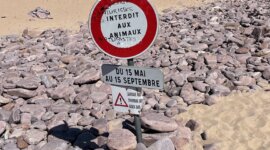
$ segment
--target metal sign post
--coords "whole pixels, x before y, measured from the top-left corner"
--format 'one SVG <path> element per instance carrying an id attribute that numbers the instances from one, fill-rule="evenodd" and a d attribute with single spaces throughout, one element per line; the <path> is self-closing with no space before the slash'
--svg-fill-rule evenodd
<path id="1" fill-rule="evenodd" d="M 136 133 L 137 143 L 142 143 L 142 139 L 141 124 L 141 120 L 140 115 L 136 115 L 136 113 L 134 116 L 134 120 Z M 129 59 L 127 60 L 128 66 L 134 66 L 134 62 L 133 59 Z"/>
<path id="2" fill-rule="evenodd" d="M 105 64 L 102 65 L 102 78 L 103 82 L 112 85 L 112 90 L 113 106 L 116 111 L 127 113 L 128 112 L 134 116 L 134 120 L 137 140 L 138 143 L 142 143 L 141 121 L 140 116 L 143 98 L 142 92 L 142 88 L 146 88 L 163 89 L 163 74 L 159 69 L 153 68 L 134 67 L 134 63 L 133 58 L 141 54 L 151 47 L 157 37 L 158 29 L 158 17 L 154 9 L 148 0 L 97 0 L 90 13 L 88 23 L 91 36 L 94 42 L 101 51 L 112 57 L 122 59 L 126 59 L 129 67 Z"/>

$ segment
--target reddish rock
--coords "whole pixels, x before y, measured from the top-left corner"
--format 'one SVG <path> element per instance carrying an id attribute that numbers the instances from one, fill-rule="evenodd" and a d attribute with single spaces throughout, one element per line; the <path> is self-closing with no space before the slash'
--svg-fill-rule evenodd
<path id="1" fill-rule="evenodd" d="M 109 134 L 107 146 L 108 146 L 110 150 L 130 150 L 135 149 L 137 144 L 136 139 L 136 138 L 133 133 L 126 129 L 117 129 L 115 130 L 114 130 Z M 123 142 L 124 141 L 126 142 Z"/>
<path id="2" fill-rule="evenodd" d="M 168 132 L 176 130 L 178 126 L 176 122 L 176 121 L 161 114 L 153 113 L 147 113 L 141 117 L 142 123 L 142 125 L 146 128 L 147 128 L 161 132 Z"/>

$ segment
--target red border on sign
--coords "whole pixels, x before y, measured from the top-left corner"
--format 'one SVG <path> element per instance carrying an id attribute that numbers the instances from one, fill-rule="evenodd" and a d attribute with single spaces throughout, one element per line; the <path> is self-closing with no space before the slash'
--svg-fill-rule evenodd
<path id="1" fill-rule="evenodd" d="M 92 11 L 89 17 L 89 24 L 90 32 L 94 40 L 94 41 L 102 51 L 111 56 L 124 59 L 132 58 L 138 56 L 150 47 L 156 37 L 158 29 L 158 22 L 157 17 L 155 11 L 151 5 L 148 1 L 149 0 L 102 0 L 98 2 L 97 2 Z M 101 22 L 102 16 L 106 9 L 110 6 L 119 2 L 128 2 L 132 3 L 136 5 L 143 10 L 144 13 L 146 17 L 147 23 L 147 27 L 145 35 L 142 40 L 142 41 L 135 45 L 131 47 L 125 48 L 120 48 L 113 45 L 108 42 L 104 37 L 102 33 L 101 26 Z"/>
<path id="2" fill-rule="evenodd" d="M 122 93 L 119 93 L 116 100 L 114 105 L 117 106 L 128 107 L 128 105 L 121 94 Z M 118 99 L 119 101 L 121 97 L 124 104 L 118 104 Z"/>

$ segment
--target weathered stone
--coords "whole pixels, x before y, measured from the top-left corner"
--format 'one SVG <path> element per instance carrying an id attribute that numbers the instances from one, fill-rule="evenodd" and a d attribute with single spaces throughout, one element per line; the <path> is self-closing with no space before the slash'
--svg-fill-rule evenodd
<path id="1" fill-rule="evenodd" d="M 57 86 L 55 89 L 51 90 L 48 91 L 48 95 L 53 99 L 57 100 L 58 99 L 65 99 L 66 101 L 70 101 L 72 97 L 71 97 L 74 93 L 75 95 L 75 92 L 73 88 L 72 87 L 65 84 L 60 84 L 62 85 Z M 75 98 L 74 96 L 73 100 Z"/>
<path id="2" fill-rule="evenodd" d="M 146 146 L 142 143 L 138 143 L 136 146 L 135 150 L 147 150 Z"/>
<path id="3" fill-rule="evenodd" d="M 121 118 L 116 119 L 112 120 L 107 123 L 108 127 L 108 132 L 110 132 L 117 129 L 122 129 L 124 120 Z"/>
<path id="4" fill-rule="evenodd" d="M 114 130 L 109 134 L 107 146 L 112 150 L 118 150 L 116 149 L 126 150 L 135 149 L 136 147 L 137 141 L 136 143 L 136 138 L 129 130 L 125 129 L 116 129 L 118 130 Z M 121 142 L 124 141 L 126 142 Z"/>
<path id="5" fill-rule="evenodd" d="M 30 125 L 31 125 L 31 120 L 32 118 L 30 113 L 21 113 L 21 124 Z"/>
<path id="6" fill-rule="evenodd" d="M 189 149 L 192 147 L 192 141 L 191 143 L 192 137 L 192 133 L 190 129 L 186 127 L 179 127 L 177 131 L 178 131 L 176 136 L 172 137 L 171 139 L 174 144 L 176 150 Z"/>
<path id="7" fill-rule="evenodd" d="M 52 140 L 54 141 L 50 141 L 40 148 L 40 150 L 51 150 L 55 149 L 60 150 L 66 150 L 68 149 L 68 145 L 65 141 L 59 140 Z"/>
<path id="8" fill-rule="evenodd" d="M 180 49 L 180 47 L 177 41 L 177 38 L 171 37 L 169 40 L 170 49 L 173 50 L 177 50 L 179 47 Z"/>
<path id="9" fill-rule="evenodd" d="M 105 101 L 108 97 L 108 94 L 103 92 L 94 92 L 96 93 L 91 93 L 90 97 L 93 101 L 95 103 L 101 103 Z"/>
<path id="10" fill-rule="evenodd" d="M 68 119 L 68 115 L 67 112 L 61 112 L 59 113 L 54 116 L 53 117 L 48 123 L 47 128 L 50 130 L 55 130 L 60 131 L 58 130 L 62 131 L 67 129 L 67 127 L 62 125 L 65 125 L 65 121 L 69 120 Z M 62 126 L 61 125 L 63 126 L 61 128 L 57 128 L 58 126 Z"/>
<path id="11" fill-rule="evenodd" d="M 35 91 L 33 91 L 25 89 L 19 88 L 15 88 L 17 89 L 10 89 L 6 90 L 7 94 L 11 95 L 12 96 L 17 96 L 23 98 L 31 98 L 37 95 L 37 92 Z"/>
<path id="12" fill-rule="evenodd" d="M 35 129 L 31 129 L 25 132 L 27 133 L 24 135 L 24 140 L 29 144 L 37 144 L 41 141 L 46 138 L 47 134 L 47 132 L 46 131 L 42 131 Z"/>
<path id="13" fill-rule="evenodd" d="M 198 43 L 200 44 L 195 44 L 195 45 L 191 47 L 191 50 L 195 52 L 207 50 L 205 49 L 208 49 L 208 45 L 203 43 Z"/>
<path id="14" fill-rule="evenodd" d="M 93 124 L 93 128 L 96 129 L 96 133 L 94 134 L 98 135 L 101 135 L 107 132 L 108 132 L 108 127 L 107 120 L 105 119 L 97 119 L 99 120 L 95 120 Z"/>
<path id="15" fill-rule="evenodd" d="M 12 143 L 7 143 L 7 144 L 3 146 L 3 150 L 21 150 L 17 147 L 16 143 L 14 143 L 10 142 Z"/>
<path id="16" fill-rule="evenodd" d="M 12 100 L 8 98 L 6 98 L 0 95 L 0 106 L 2 104 L 6 104 L 11 102 Z"/>
<path id="17" fill-rule="evenodd" d="M 80 75 L 76 77 L 74 82 L 75 84 L 79 84 L 82 85 L 80 84 L 92 83 L 98 81 L 100 78 L 100 72 L 93 68 L 89 69 L 91 70 L 87 70 L 85 71 Z"/>
<path id="18" fill-rule="evenodd" d="M 192 119 L 188 121 L 185 126 L 189 128 L 190 128 L 191 132 L 192 131 L 196 130 L 199 126 L 198 122 L 196 122 L 196 121 Z"/>
<path id="19" fill-rule="evenodd" d="M 156 96 L 160 104 L 163 104 L 165 105 L 172 99 L 166 95 L 162 95 L 160 96 Z"/>
<path id="20" fill-rule="evenodd" d="M 171 77 L 173 81 L 174 81 L 177 86 L 183 86 L 186 81 L 186 78 L 180 73 L 174 73 L 176 74 L 172 75 L 172 77 Z"/>
<path id="21" fill-rule="evenodd" d="M 5 132 L 7 124 L 5 121 L 0 121 L 0 135 L 1 135 Z"/>
<path id="22" fill-rule="evenodd" d="M 51 111 L 47 111 L 41 118 L 43 121 L 46 121 L 51 119 L 54 115 L 55 114 Z"/>
<path id="23" fill-rule="evenodd" d="M 28 147 L 28 143 L 22 138 L 24 137 L 18 137 L 17 140 L 17 147 L 21 149 L 27 148 Z"/>
<path id="24" fill-rule="evenodd" d="M 174 144 L 173 143 L 170 138 L 164 138 L 160 140 L 159 140 L 153 144 L 149 147 L 148 146 L 148 150 L 175 150 Z"/>
<path id="25" fill-rule="evenodd" d="M 177 106 L 177 101 L 175 100 L 171 100 L 167 102 L 166 106 L 170 108 L 175 106 L 176 104 Z"/>
<path id="26" fill-rule="evenodd" d="M 44 121 L 39 120 L 39 121 L 34 122 L 31 126 L 31 128 L 37 129 L 45 131 L 47 128 L 47 127 Z"/>
<path id="27" fill-rule="evenodd" d="M 264 73 L 262 74 L 264 79 L 269 80 L 270 80 L 270 67 L 266 69 L 262 72 Z"/>
<path id="28" fill-rule="evenodd" d="M 106 120 L 110 121 L 111 120 L 115 119 L 116 117 L 116 111 L 113 109 L 109 110 L 108 110 L 105 115 Z"/>
<path id="29" fill-rule="evenodd" d="M 81 114 L 75 113 L 71 113 L 70 116 L 69 120 L 67 122 L 69 126 L 76 126 L 77 125 L 79 120 L 82 118 Z"/>
<path id="30" fill-rule="evenodd" d="M 247 59 L 252 56 L 251 55 L 250 53 L 245 53 L 247 54 L 235 54 L 235 56 L 236 60 L 240 62 L 242 64 L 246 64 Z"/>
<path id="31" fill-rule="evenodd" d="M 217 64 L 217 59 L 216 55 L 210 54 L 208 54 L 204 56 L 205 61 L 207 65 L 213 65 Z"/>
<path id="32" fill-rule="evenodd" d="M 166 115 L 164 116 L 171 117 L 172 117 L 180 113 L 181 111 L 181 109 L 176 107 L 172 107 L 172 108 L 167 109 L 164 114 Z"/>
<path id="33" fill-rule="evenodd" d="M 192 83 L 192 84 L 194 88 L 195 89 L 201 92 L 207 92 L 211 89 L 209 89 L 209 85 L 204 83 L 202 82 L 204 81 L 196 81 Z"/>
<path id="34" fill-rule="evenodd" d="M 74 113 L 78 111 L 80 107 L 79 105 L 66 103 L 58 103 L 51 105 L 52 106 L 48 109 L 51 111 L 55 113 L 63 112 Z"/>
<path id="35" fill-rule="evenodd" d="M 220 148 L 215 144 L 205 144 L 204 146 L 203 144 L 203 149 L 206 150 L 217 150 Z"/>
<path id="36" fill-rule="evenodd" d="M 30 113 L 31 115 L 39 120 L 40 120 L 43 115 L 45 114 L 46 110 L 45 108 L 40 105 L 34 104 L 26 104 L 20 107 L 20 111 L 24 113 Z"/>
<path id="37" fill-rule="evenodd" d="M 199 91 L 194 91 L 193 87 L 191 83 L 187 83 L 182 87 L 180 95 L 184 100 L 186 103 L 191 104 L 200 103 L 204 101 L 205 99 L 204 100 L 204 96 L 203 94 L 198 92 Z"/>
<path id="38" fill-rule="evenodd" d="M 228 87 L 221 85 L 214 85 L 209 87 L 212 89 L 210 91 L 211 93 L 217 95 L 224 96 L 228 95 L 231 91 Z"/>
<path id="39" fill-rule="evenodd" d="M 4 109 L 0 109 L 0 120 L 3 121 L 9 121 L 9 119 L 11 115 L 11 111 L 8 111 Z"/>
<path id="40" fill-rule="evenodd" d="M 240 76 L 238 81 L 236 81 L 232 82 L 236 85 L 241 86 L 250 86 L 256 84 L 256 80 L 253 78 L 249 76 Z"/>
<path id="41" fill-rule="evenodd" d="M 172 119 L 165 116 L 161 114 L 151 113 L 147 113 L 141 117 L 142 123 L 142 125 L 146 128 L 147 128 L 161 132 L 168 132 L 176 130 L 178 126 L 176 122 Z"/>
<path id="42" fill-rule="evenodd" d="M 45 85 L 46 88 L 50 88 L 55 87 L 57 86 L 57 82 L 52 76 L 48 75 L 42 75 L 40 76 L 41 82 L 44 86 Z"/>
<path id="43" fill-rule="evenodd" d="M 219 97 L 215 95 L 209 95 L 211 96 L 206 96 L 205 103 L 208 105 L 212 105 L 217 103 L 219 99 Z"/>
<path id="44" fill-rule="evenodd" d="M 238 49 L 234 52 L 237 54 L 245 54 L 249 52 L 250 50 L 250 49 L 246 47 L 242 47 Z"/>
<path id="45" fill-rule="evenodd" d="M 93 104 L 93 100 L 89 98 L 87 99 L 82 102 L 82 107 L 81 105 L 82 109 L 87 109 L 88 110 L 92 109 Z"/>
<path id="46" fill-rule="evenodd" d="M 16 81 L 16 86 L 20 88 L 22 88 L 30 90 L 34 90 L 38 88 L 39 84 L 36 80 L 28 78 L 23 78 L 25 79 L 22 79 L 17 82 Z"/>
<path id="47" fill-rule="evenodd" d="M 95 118 L 90 116 L 86 116 L 82 117 L 79 121 L 78 119 L 78 125 L 85 126 L 90 125 L 94 122 Z"/>
<path id="48" fill-rule="evenodd" d="M 152 107 L 153 107 L 159 102 L 157 100 L 153 98 L 150 98 L 146 100 L 146 104 L 148 104 Z"/>
<path id="49" fill-rule="evenodd" d="M 16 110 L 13 110 L 10 118 L 10 122 L 15 123 L 19 123 L 21 118 L 20 114 L 20 110 L 18 109 L 14 109 Z"/>

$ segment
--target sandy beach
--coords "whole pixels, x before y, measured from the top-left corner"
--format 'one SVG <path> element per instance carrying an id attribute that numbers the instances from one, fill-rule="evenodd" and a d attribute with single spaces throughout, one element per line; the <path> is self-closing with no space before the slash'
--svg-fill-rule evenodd
<path id="1" fill-rule="evenodd" d="M 206 140 L 200 142 L 203 144 L 210 144 L 215 143 L 219 150 L 267 150 L 270 146 L 270 92 L 264 91 L 259 91 L 252 93 L 242 93 L 232 94 L 226 97 L 222 97 L 218 99 L 219 103 L 210 106 L 199 104 L 195 104 L 189 107 L 187 112 L 185 112 L 174 118 L 186 122 L 191 119 L 197 120 L 200 126 L 196 131 L 199 134 L 205 132 L 207 136 Z M 12 1 L 4 0 L 0 0 L 0 36 L 13 34 L 20 35 L 22 34 L 23 30 L 28 29 L 29 31 L 40 32 L 51 28 L 53 29 L 60 28 L 74 32 L 78 31 L 81 25 L 87 22 L 90 10 L 95 1 L 93 0 L 86 1 L 82 0 L 16 0 Z M 202 5 L 210 0 L 203 1 L 199 0 L 192 0 L 188 1 L 180 0 L 151 0 L 152 4 L 155 6 L 159 13 L 162 13 L 162 10 L 169 8 L 180 9 Z M 49 11 L 51 14 L 52 19 L 43 19 L 33 18 L 27 14 L 38 7 L 41 7 Z"/>
<path id="2" fill-rule="evenodd" d="M 233 94 L 227 97 L 220 98 L 218 103 L 214 105 L 210 106 L 202 105 L 194 105 L 190 106 L 188 111 L 176 117 L 180 120 L 187 121 L 190 119 L 196 120 L 201 126 L 197 130 L 198 134 L 199 133 L 205 132 L 207 136 L 207 140 L 202 142 L 205 144 L 210 144 L 215 143 L 219 149 L 224 150 L 248 150 L 246 149 L 255 150 L 267 150 L 270 146 L 270 116 L 269 118 L 270 110 L 269 108 L 270 104 L 270 96 L 269 92 L 258 91 L 253 93 L 243 93 Z"/>

